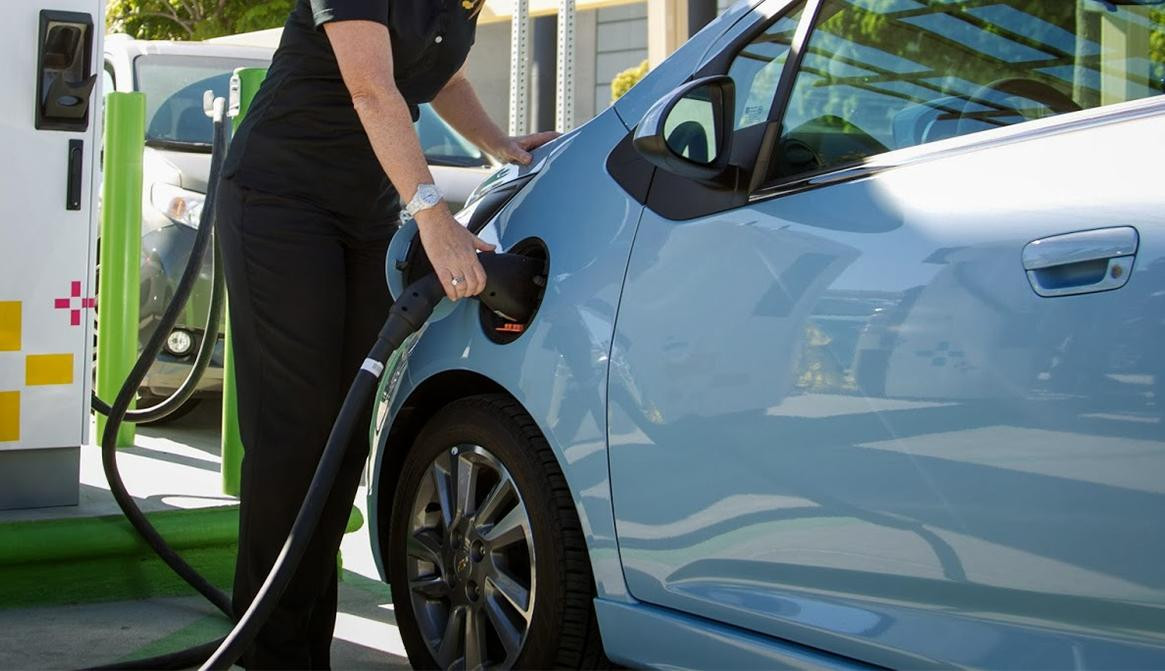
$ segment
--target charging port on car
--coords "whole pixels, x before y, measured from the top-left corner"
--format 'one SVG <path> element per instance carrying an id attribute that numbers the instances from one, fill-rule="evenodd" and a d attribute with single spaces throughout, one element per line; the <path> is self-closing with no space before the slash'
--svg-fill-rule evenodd
<path id="1" fill-rule="evenodd" d="M 508 344 L 514 342 L 525 332 L 536 317 L 545 292 L 545 280 L 548 276 L 549 266 L 549 254 L 546 246 L 539 238 L 527 238 L 515 244 L 507 252 L 538 259 L 543 262 L 543 270 L 541 274 L 543 281 L 542 289 L 538 292 L 535 307 L 529 319 L 524 322 L 515 322 L 507 319 L 488 308 L 484 303 L 480 304 L 479 311 L 481 323 L 486 336 L 492 341 L 499 344 Z"/>

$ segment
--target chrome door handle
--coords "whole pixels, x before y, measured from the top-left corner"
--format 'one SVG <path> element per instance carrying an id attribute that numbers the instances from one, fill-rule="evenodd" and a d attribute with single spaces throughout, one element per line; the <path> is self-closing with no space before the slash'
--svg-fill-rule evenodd
<path id="1" fill-rule="evenodd" d="M 1037 294 L 1046 297 L 1064 296 L 1118 289 L 1127 284 L 1139 242 L 1139 235 L 1135 228 L 1124 226 L 1069 233 L 1035 240 L 1023 248 L 1022 261 L 1030 283 Z"/>

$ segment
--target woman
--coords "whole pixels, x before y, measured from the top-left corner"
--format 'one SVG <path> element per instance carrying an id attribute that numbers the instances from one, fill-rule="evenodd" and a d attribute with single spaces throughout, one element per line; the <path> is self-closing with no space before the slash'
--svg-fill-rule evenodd
<path id="1" fill-rule="evenodd" d="M 244 446 L 239 547 L 233 596 L 236 613 L 243 614 L 272 566 L 300 506 L 343 397 L 391 306 L 384 280 L 384 253 L 401 216 L 415 216 L 423 246 L 452 301 L 480 293 L 486 279 L 475 252 L 493 249 L 458 224 L 439 197 L 412 125 L 420 103 L 429 102 L 454 128 L 498 160 L 528 163 L 528 151 L 555 137 L 554 132 L 508 138 L 486 115 L 463 70 L 483 0 L 297 0 L 266 78 L 232 144 L 221 187 L 218 224 L 229 290 L 239 398 L 239 420 Z M 327 668 L 336 612 L 336 555 L 368 449 L 366 433 L 355 437 L 307 553 L 292 583 L 242 663 L 249 668 Z"/>

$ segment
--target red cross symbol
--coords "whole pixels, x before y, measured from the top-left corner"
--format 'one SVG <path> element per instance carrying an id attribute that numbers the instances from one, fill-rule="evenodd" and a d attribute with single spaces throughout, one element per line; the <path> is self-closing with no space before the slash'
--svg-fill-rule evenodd
<path id="1" fill-rule="evenodd" d="M 72 326 L 79 326 L 81 323 L 81 312 L 85 309 L 94 308 L 96 304 L 96 299 L 91 297 L 83 298 L 81 294 L 81 281 L 72 281 L 71 286 L 70 297 L 59 298 L 55 299 L 54 304 L 55 309 L 63 309 L 70 310 L 70 322 Z"/>

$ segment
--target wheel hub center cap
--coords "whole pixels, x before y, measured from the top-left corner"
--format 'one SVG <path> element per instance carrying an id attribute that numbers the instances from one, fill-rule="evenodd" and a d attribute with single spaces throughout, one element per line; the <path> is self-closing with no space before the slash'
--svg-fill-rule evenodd
<path id="1" fill-rule="evenodd" d="M 454 572 L 458 579 L 463 581 L 471 575 L 473 567 L 471 544 L 468 539 L 464 539 L 455 547 L 453 555 L 453 564 Z"/>

